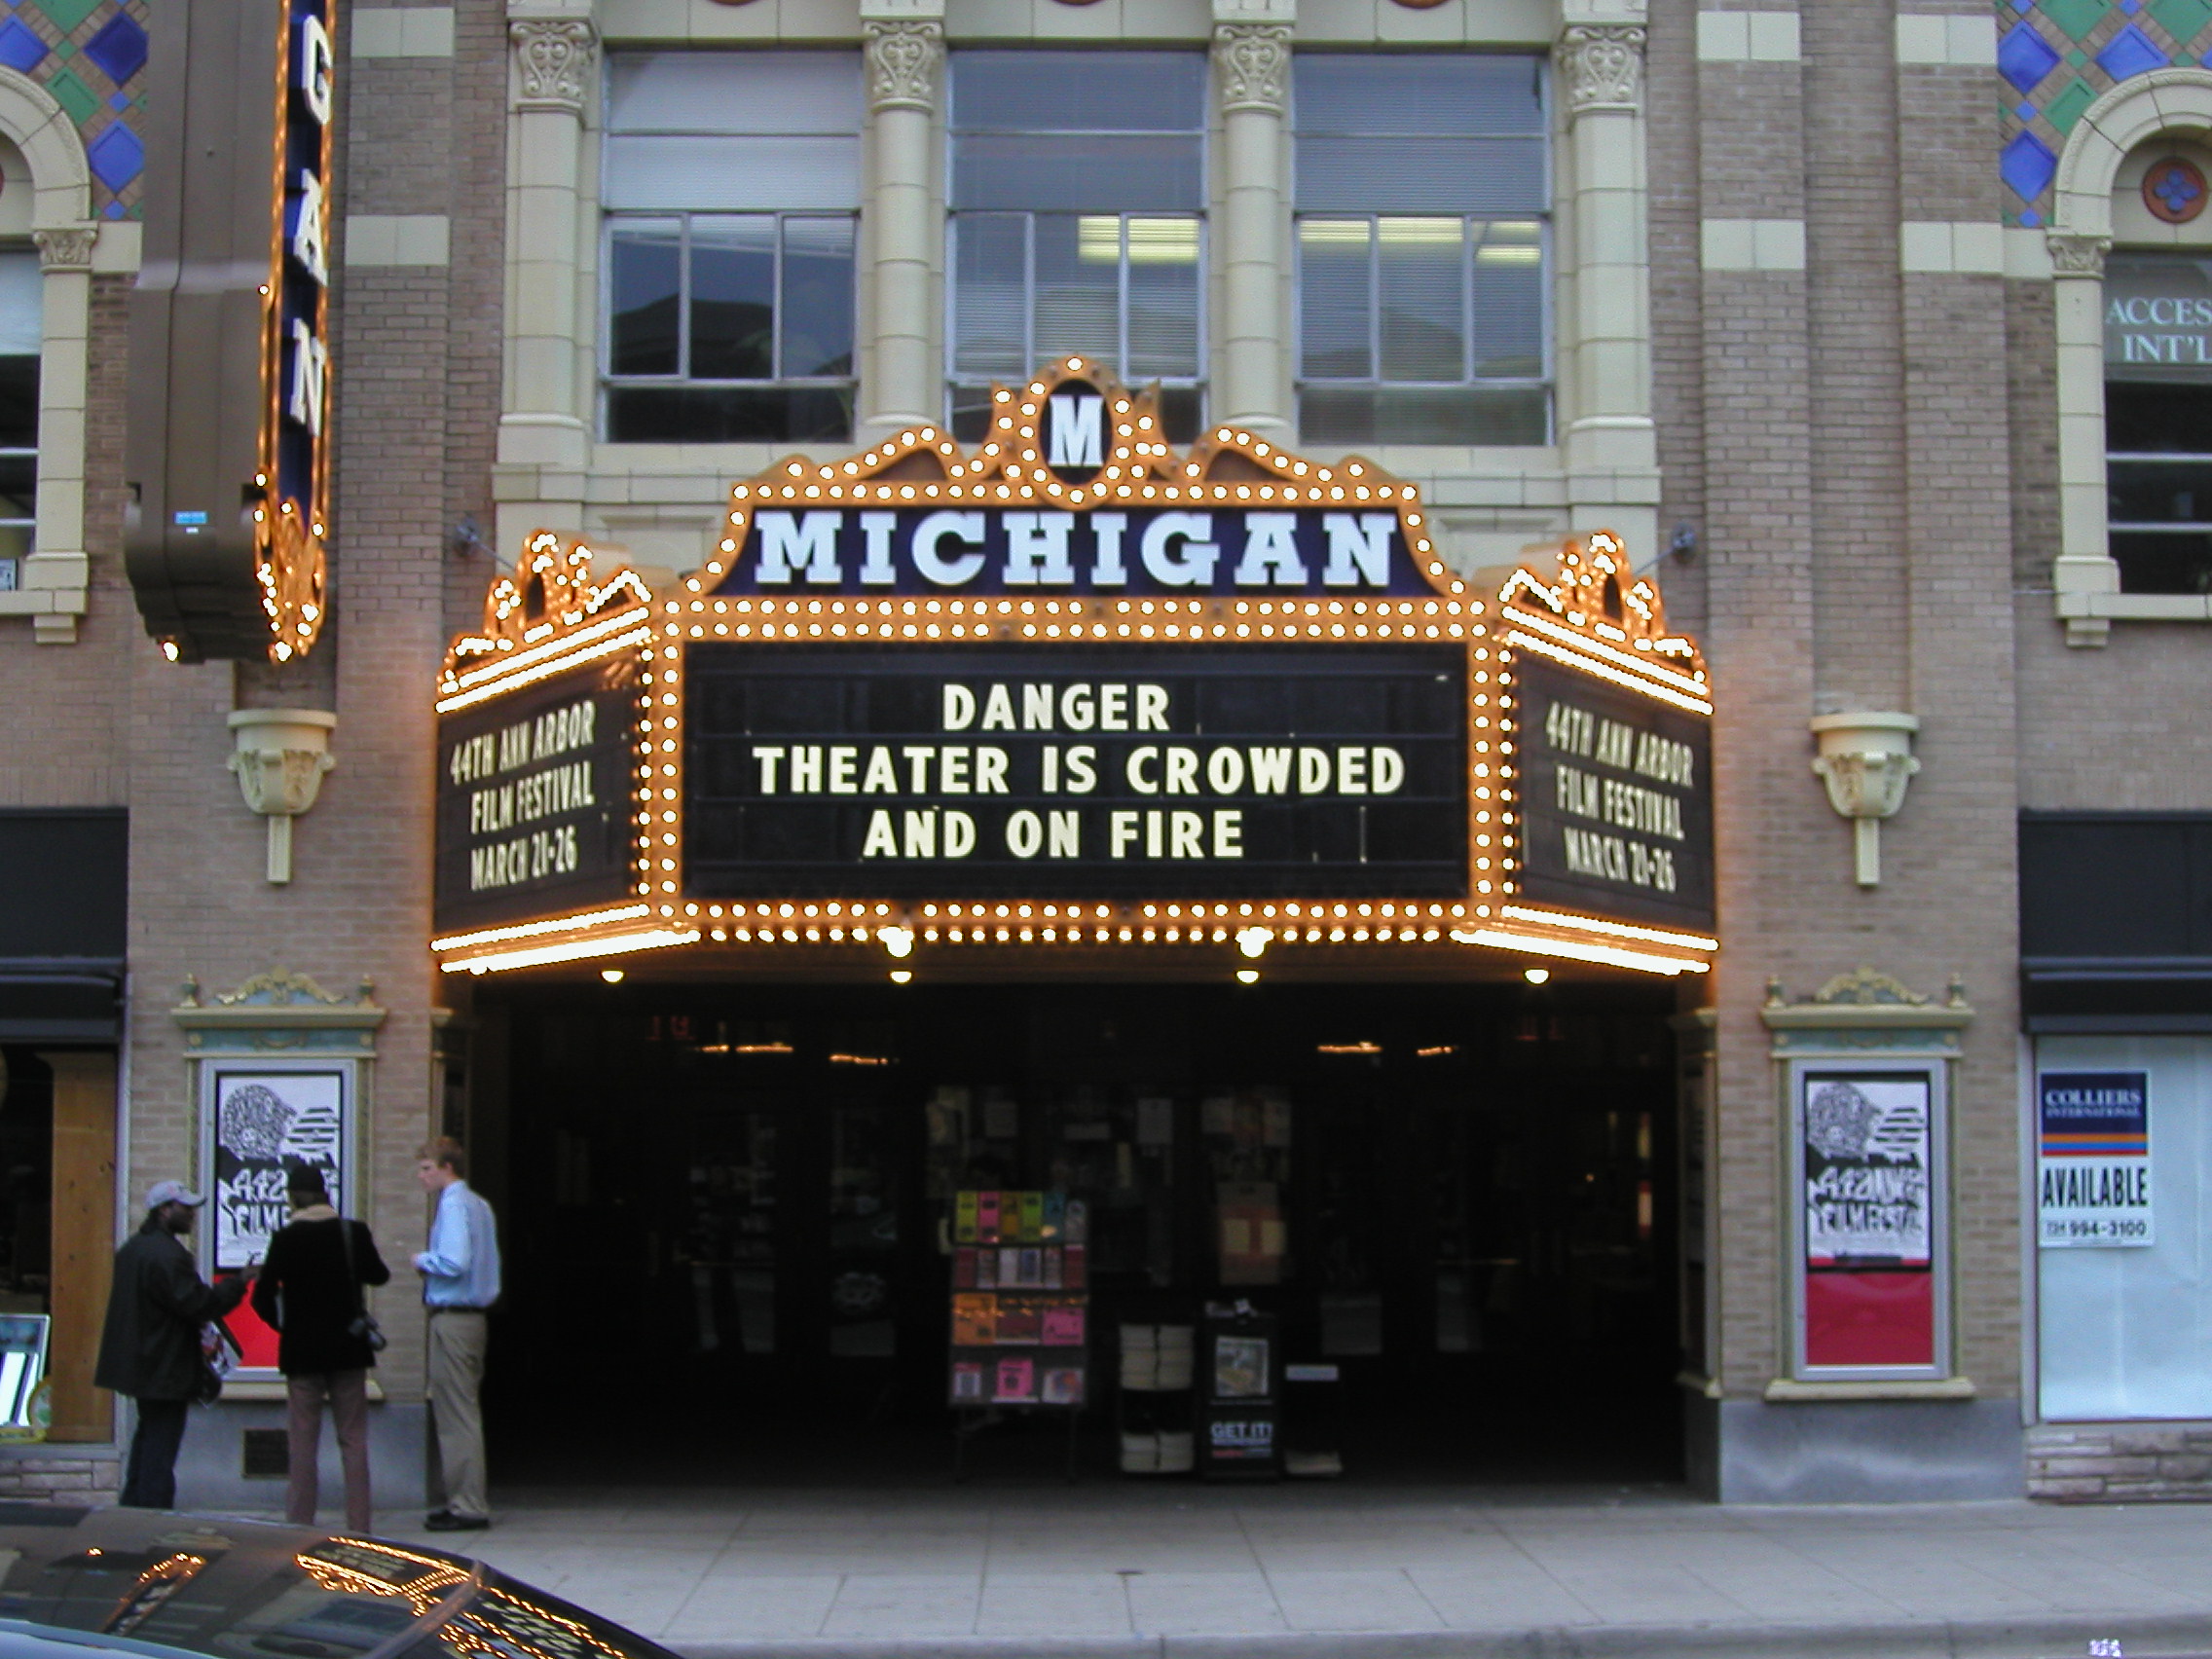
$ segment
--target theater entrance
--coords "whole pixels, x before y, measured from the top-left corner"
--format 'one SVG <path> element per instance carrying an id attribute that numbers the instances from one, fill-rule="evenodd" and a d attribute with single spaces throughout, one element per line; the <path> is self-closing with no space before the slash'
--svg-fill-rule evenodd
<path id="1" fill-rule="evenodd" d="M 487 1395 L 497 1477 L 516 1483 L 941 1485 L 952 1469 L 947 1376 L 955 1194 L 967 1188 L 1047 1189 L 1083 1197 L 1089 1210 L 1089 1395 L 1077 1453 L 1087 1476 L 1117 1479 L 1128 1435 L 1172 1424 L 1173 1402 L 1121 1391 L 1124 1332 L 1192 1324 L 1207 1302 L 1240 1301 L 1278 1321 L 1283 1358 L 1338 1380 L 1319 1391 L 1349 1482 L 1671 1482 L 1680 1476 L 1672 988 L 1646 981 L 1420 984 L 607 985 L 596 981 L 486 989 L 476 1007 L 477 1080 L 470 1130 L 484 1187 L 499 1207 L 510 1266 Z M 1051 1456 L 1025 1457 L 1018 1428 L 984 1476 L 1057 1478 Z"/>

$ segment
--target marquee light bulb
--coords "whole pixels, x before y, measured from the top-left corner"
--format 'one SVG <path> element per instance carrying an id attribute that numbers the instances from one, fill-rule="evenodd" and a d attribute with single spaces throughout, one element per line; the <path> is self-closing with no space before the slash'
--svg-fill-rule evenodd
<path id="1" fill-rule="evenodd" d="M 910 929 L 899 926 L 890 926 L 877 929 L 877 937 L 884 945 L 889 955 L 896 959 L 903 959 L 910 955 L 914 945 L 914 936 Z M 894 977 L 903 983 L 903 978 L 895 973 Z"/>
<path id="2" fill-rule="evenodd" d="M 1235 937 L 1239 950 L 1245 958 L 1256 960 L 1262 956 L 1272 938 L 1272 930 L 1256 926 L 1239 930 Z"/>
<path id="3" fill-rule="evenodd" d="M 909 983 L 913 977 L 910 970 L 899 969 L 891 971 L 889 977 L 892 983 L 903 985 Z"/>
<path id="4" fill-rule="evenodd" d="M 1550 970 L 1538 967 L 1531 967 L 1524 970 L 1523 977 L 1528 983 L 1534 986 L 1540 986 L 1548 982 L 1551 977 Z"/>
<path id="5" fill-rule="evenodd" d="M 1258 971 L 1250 969 L 1241 969 L 1236 971 L 1235 976 L 1237 981 L 1242 984 L 1249 985 L 1258 982 L 1260 976 Z"/>

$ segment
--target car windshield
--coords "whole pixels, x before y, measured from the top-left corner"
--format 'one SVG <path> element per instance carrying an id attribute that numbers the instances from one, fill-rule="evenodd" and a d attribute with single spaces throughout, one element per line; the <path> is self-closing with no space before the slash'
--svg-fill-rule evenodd
<path id="1" fill-rule="evenodd" d="M 133 1549 L 88 1546 L 52 1554 L 1 1549 L 0 1618 L 115 1638 L 123 1651 L 133 1645 L 236 1659 L 356 1659 L 396 1641 L 471 1583 L 470 1568 L 450 1559 L 381 1542 L 326 1537 L 286 1555 L 236 1541 L 217 1527 L 183 1525 Z"/>

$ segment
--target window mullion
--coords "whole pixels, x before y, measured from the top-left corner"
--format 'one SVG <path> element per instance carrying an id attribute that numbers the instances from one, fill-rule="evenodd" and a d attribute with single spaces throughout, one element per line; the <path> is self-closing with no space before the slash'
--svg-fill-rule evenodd
<path id="1" fill-rule="evenodd" d="M 1118 216 L 1118 256 L 1117 358 L 1116 367 L 1118 375 L 1125 383 L 1128 378 L 1129 351 L 1130 215 L 1124 213 Z"/>
<path id="2" fill-rule="evenodd" d="M 1471 386 L 1475 379 L 1475 313 L 1473 278 L 1477 248 L 1473 222 L 1470 217 L 1461 216 L 1461 264 L 1462 361 L 1460 380 L 1462 386 Z"/>
<path id="3" fill-rule="evenodd" d="M 690 381 L 691 287 L 691 235 L 692 215 L 685 213 L 681 216 L 679 258 L 678 362 L 676 366 L 676 379 L 681 382 Z"/>
<path id="4" fill-rule="evenodd" d="M 1367 318 L 1369 345 L 1368 382 L 1380 388 L 1382 379 L 1381 370 L 1380 215 L 1368 215 L 1368 240 L 1369 290 L 1367 302 Z"/>
<path id="5" fill-rule="evenodd" d="M 771 216 L 772 230 L 771 311 L 770 325 L 770 381 L 781 384 L 784 378 L 784 345 L 785 323 L 784 289 L 786 241 L 786 216 L 779 213 Z"/>

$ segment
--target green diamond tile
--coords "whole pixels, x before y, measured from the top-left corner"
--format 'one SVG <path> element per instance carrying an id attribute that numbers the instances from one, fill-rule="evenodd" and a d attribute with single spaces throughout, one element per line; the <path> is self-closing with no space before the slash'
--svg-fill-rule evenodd
<path id="1" fill-rule="evenodd" d="M 2096 92 L 2083 80 L 2078 77 L 2046 105 L 2045 117 L 2060 134 L 2069 133 L 2072 128 L 2096 97 Z"/>
<path id="2" fill-rule="evenodd" d="M 2043 15 L 2075 41 L 2081 41 L 2101 21 L 2110 9 L 2110 0 L 2045 0 L 2040 9 Z"/>
<path id="3" fill-rule="evenodd" d="M 2071 66 L 2078 68 L 2085 66 L 2088 61 L 2088 55 L 2083 52 L 2077 50 L 2066 54 L 2065 61 Z"/>
<path id="4" fill-rule="evenodd" d="M 25 0 L 24 10 L 35 9 L 42 12 L 64 33 L 73 33 L 105 0 Z"/>
<path id="5" fill-rule="evenodd" d="M 75 56 L 78 49 L 67 39 L 57 40 L 54 45 L 53 50 L 56 56 L 65 61 Z"/>
<path id="6" fill-rule="evenodd" d="M 2153 0 L 2147 9 L 2149 14 L 2177 43 L 2186 45 L 2212 20 L 2212 0 Z"/>
<path id="7" fill-rule="evenodd" d="M 99 99 L 70 69 L 64 68 L 55 73 L 46 84 L 47 90 L 80 127 L 101 106 Z"/>

